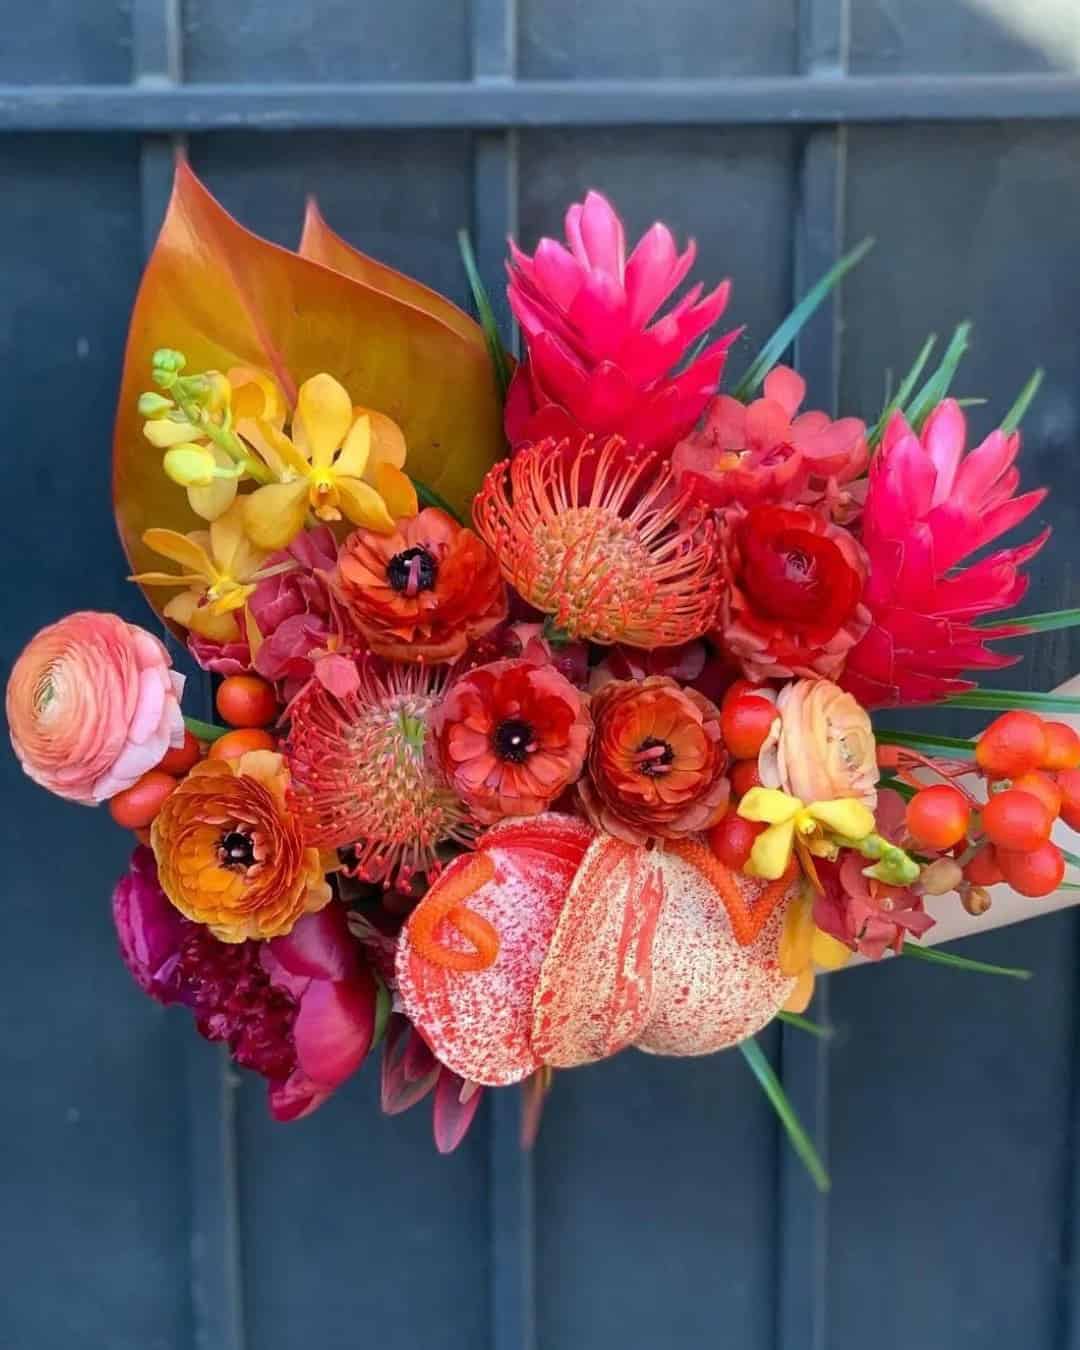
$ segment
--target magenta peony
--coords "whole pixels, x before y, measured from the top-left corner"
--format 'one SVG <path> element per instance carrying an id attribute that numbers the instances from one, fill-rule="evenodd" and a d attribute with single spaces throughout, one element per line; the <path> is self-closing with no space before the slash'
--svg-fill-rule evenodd
<path id="1" fill-rule="evenodd" d="M 112 912 L 122 958 L 132 976 L 144 992 L 159 1002 L 167 1004 L 181 1001 L 182 983 L 179 968 L 180 943 L 189 924 L 170 903 L 159 884 L 154 856 L 149 847 L 141 846 L 134 850 L 128 871 L 115 886 L 112 901 Z"/>

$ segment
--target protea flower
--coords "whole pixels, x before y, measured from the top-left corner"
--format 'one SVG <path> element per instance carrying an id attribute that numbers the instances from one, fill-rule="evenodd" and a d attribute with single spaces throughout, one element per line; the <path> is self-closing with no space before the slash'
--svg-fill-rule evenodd
<path id="1" fill-rule="evenodd" d="M 506 406 L 506 432 L 513 446 L 551 436 L 579 442 L 584 433 L 620 434 L 630 446 L 668 451 L 691 430 L 718 384 L 728 350 L 738 333 L 731 332 L 712 343 L 675 378 L 670 373 L 685 359 L 692 345 L 717 322 L 727 303 L 730 286 L 726 281 L 704 298 L 696 285 L 656 322 L 651 320 L 688 275 L 697 253 L 693 240 L 680 255 L 670 230 L 658 222 L 646 232 L 627 259 L 624 226 L 611 204 L 598 192 L 588 192 L 584 202 L 571 205 L 564 220 L 568 248 L 553 239 L 542 238 L 532 258 L 511 243 L 509 301 L 525 337 L 529 358 L 516 371 Z"/>
<path id="2" fill-rule="evenodd" d="M 1001 549 L 962 569 L 959 564 L 1028 517 L 1044 501 L 1045 489 L 1014 496 L 1020 478 L 1014 463 L 1020 447 L 1020 435 L 996 430 L 965 456 L 966 420 L 956 401 L 947 399 L 933 413 L 918 436 L 899 413 L 893 416 L 872 466 L 860 537 L 871 564 L 863 601 L 872 618 L 870 629 L 849 654 L 841 683 L 866 707 L 933 702 L 974 687 L 962 674 L 967 669 L 1000 669 L 1020 659 L 992 651 L 985 643 L 998 633 L 991 627 L 975 627 L 975 622 L 1016 604 L 1027 591 L 1028 579 L 1020 570 L 1047 542 L 1049 528 L 1023 546 Z"/>

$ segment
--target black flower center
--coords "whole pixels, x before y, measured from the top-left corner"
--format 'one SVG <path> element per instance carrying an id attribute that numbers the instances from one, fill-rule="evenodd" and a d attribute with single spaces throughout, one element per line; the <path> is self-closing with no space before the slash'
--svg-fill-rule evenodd
<path id="1" fill-rule="evenodd" d="M 254 844 L 250 835 L 237 831 L 230 831 L 220 840 L 219 851 L 222 865 L 227 867 L 246 868 L 254 864 Z"/>
<path id="2" fill-rule="evenodd" d="M 493 740 L 495 751 L 501 759 L 514 763 L 522 763 L 535 748 L 534 741 L 534 730 L 528 722 L 520 719 L 506 719 L 496 728 Z"/>
<path id="3" fill-rule="evenodd" d="M 422 547 L 413 547 L 399 553 L 392 557 L 386 569 L 387 578 L 391 587 L 398 592 L 406 592 L 412 596 L 422 590 L 429 590 L 434 587 L 438 569 L 436 558 L 430 551 Z"/>
<path id="4" fill-rule="evenodd" d="M 675 757 L 674 751 L 668 742 L 651 737 L 643 741 L 635 754 L 634 759 L 638 771 L 650 777 L 661 776 L 666 774 Z"/>

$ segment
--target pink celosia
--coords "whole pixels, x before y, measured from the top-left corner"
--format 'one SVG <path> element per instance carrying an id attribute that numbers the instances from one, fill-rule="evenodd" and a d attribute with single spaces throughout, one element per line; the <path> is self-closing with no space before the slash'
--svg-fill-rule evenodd
<path id="1" fill-rule="evenodd" d="M 871 563 L 863 601 L 872 617 L 868 632 L 850 653 L 841 683 L 866 707 L 932 702 L 973 687 L 965 670 L 1002 668 L 1019 659 L 992 651 L 986 644 L 997 630 L 975 624 L 1017 603 L 1027 591 L 1028 579 L 1020 570 L 1041 548 L 1049 535 L 1048 528 L 1025 545 L 998 550 L 963 568 L 966 559 L 1027 518 L 1045 499 L 1043 489 L 1015 496 L 1020 476 L 1014 465 L 1020 446 L 1020 435 L 996 430 L 969 453 L 965 453 L 966 421 L 956 401 L 949 399 L 937 407 L 918 436 L 899 413 L 893 417 L 872 466 L 861 526 L 861 541 Z"/>
<path id="2" fill-rule="evenodd" d="M 680 255 L 671 232 L 661 223 L 653 224 L 627 258 L 625 231 L 618 215 L 604 196 L 593 191 L 568 209 L 565 220 L 567 246 L 546 237 L 541 240 L 532 258 L 511 244 L 509 300 L 525 338 L 529 358 L 517 369 L 506 406 L 506 429 L 512 446 L 551 437 L 579 442 L 585 433 L 622 435 L 629 446 L 667 451 L 692 428 L 717 386 L 729 347 L 738 334 L 730 333 L 710 344 L 675 377 L 671 374 L 719 318 L 727 303 L 729 285 L 726 281 L 704 298 L 696 285 L 659 319 L 654 316 L 689 274 L 697 252 L 692 240 Z"/>

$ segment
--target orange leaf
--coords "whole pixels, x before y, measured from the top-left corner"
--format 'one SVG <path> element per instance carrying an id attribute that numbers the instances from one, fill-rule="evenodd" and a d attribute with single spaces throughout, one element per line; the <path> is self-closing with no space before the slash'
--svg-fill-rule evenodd
<path id="1" fill-rule="evenodd" d="M 114 445 L 114 500 L 119 532 L 133 571 L 147 570 L 152 560 L 140 537 L 150 527 L 188 531 L 202 524 L 190 510 L 186 494 L 164 477 L 159 453 L 144 440 L 136 404 L 140 393 L 149 388 L 152 352 L 163 347 L 178 349 L 188 358 L 188 372 L 248 365 L 275 375 L 291 399 L 302 381 L 324 370 L 343 383 L 355 403 L 384 412 L 400 426 L 408 443 L 407 470 L 462 511 L 504 445 L 495 383 L 479 328 L 454 307 L 421 286 L 366 259 L 369 276 L 347 273 L 272 245 L 242 228 L 207 192 L 185 161 L 179 160 L 167 216 L 136 299 L 128 337 Z M 161 598 L 147 597 L 160 613 Z"/>

